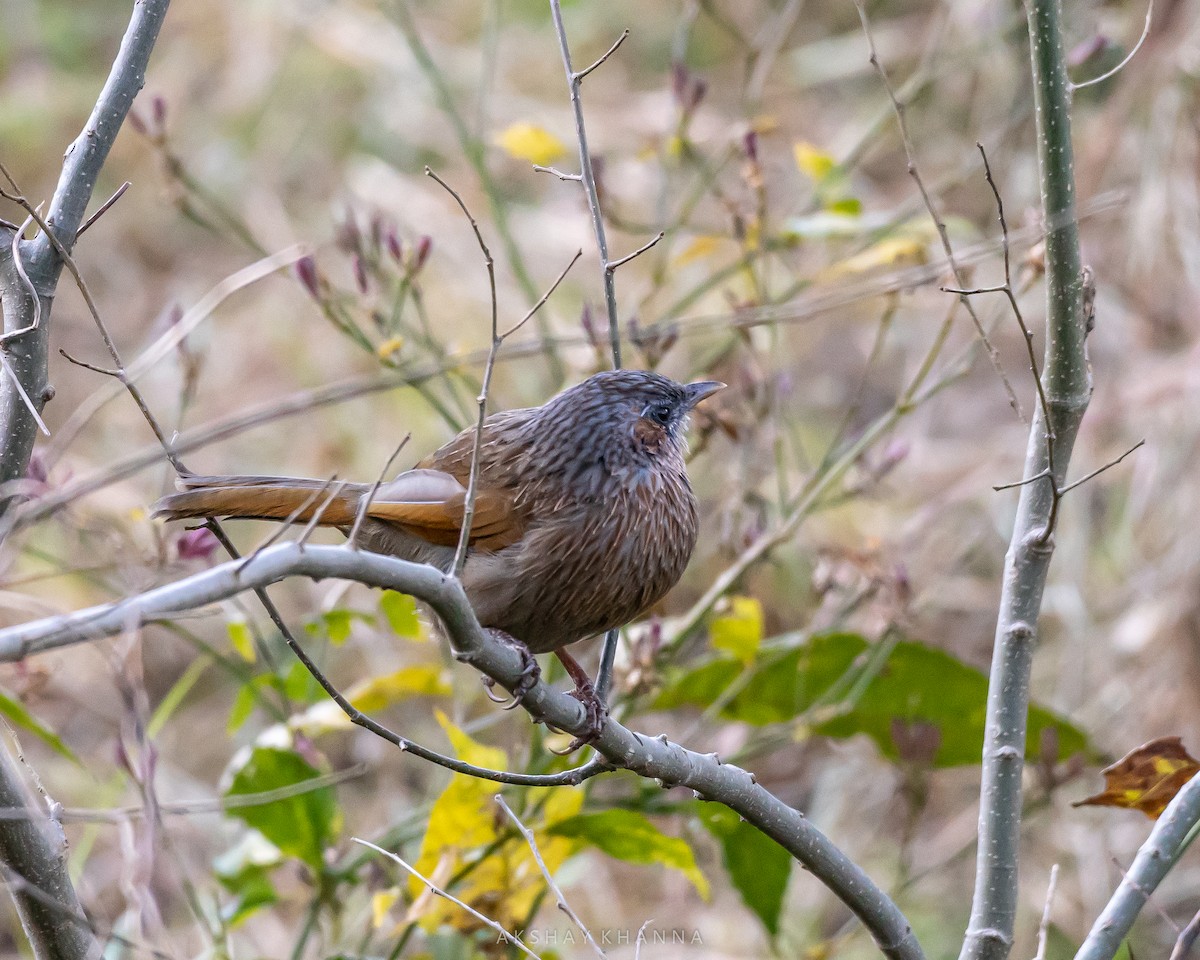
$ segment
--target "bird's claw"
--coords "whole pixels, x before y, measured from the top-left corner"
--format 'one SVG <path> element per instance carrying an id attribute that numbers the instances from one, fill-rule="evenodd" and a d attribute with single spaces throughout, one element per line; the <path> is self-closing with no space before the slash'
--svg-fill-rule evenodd
<path id="1" fill-rule="evenodd" d="M 561 751 L 550 748 L 553 753 L 562 756 L 568 755 L 582 747 L 594 743 L 603 731 L 607 718 L 607 708 L 597 693 L 593 684 L 589 681 L 577 684 L 575 689 L 568 694 L 575 698 L 583 705 L 585 712 L 585 721 L 583 729 L 575 736 L 565 749 Z"/>
<path id="2" fill-rule="evenodd" d="M 522 667 L 516 684 L 512 689 L 510 698 L 496 697 L 492 691 L 496 682 L 490 677 L 482 677 L 488 697 L 494 702 L 504 704 L 502 709 L 511 710 L 521 705 L 525 697 L 540 680 L 541 670 L 534 656 L 524 644 L 509 636 L 496 631 L 501 638 L 522 656 Z"/>

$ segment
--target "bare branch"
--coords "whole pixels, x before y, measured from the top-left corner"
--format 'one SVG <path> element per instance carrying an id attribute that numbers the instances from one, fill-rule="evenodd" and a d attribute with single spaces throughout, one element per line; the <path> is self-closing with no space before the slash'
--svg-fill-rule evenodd
<path id="1" fill-rule="evenodd" d="M 536 172 L 547 173 L 552 175 L 563 181 L 568 181 L 581 182 L 583 177 L 579 174 L 569 174 L 559 170 L 551 166 L 543 166 L 534 164 L 532 169 Z"/>
<path id="2" fill-rule="evenodd" d="M 534 960 L 541 960 L 540 956 L 529 949 L 518 936 L 509 932 L 500 924 L 439 887 L 431 880 L 417 871 L 398 855 L 360 838 L 354 836 L 353 841 L 369 848 L 399 864 L 404 870 L 424 884 L 432 893 L 453 903 L 474 917 L 486 926 L 495 931 L 500 938 L 516 947 Z"/>
<path id="3" fill-rule="evenodd" d="M 624 29 L 617 39 L 605 53 L 588 67 L 580 71 L 571 74 L 571 82 L 577 82 L 581 81 L 610 58 L 629 36 L 629 29 Z"/>
<path id="4" fill-rule="evenodd" d="M 605 268 L 608 273 L 611 273 L 621 266 L 629 262 L 649 250 L 665 237 L 664 232 L 659 232 L 655 237 L 648 242 L 631 253 L 615 261 L 610 261 L 605 264 Z"/>
<path id="5" fill-rule="evenodd" d="M 1069 83 L 1066 73 L 1060 0 L 1028 0 L 1025 6 L 1032 65 L 1042 216 L 1048 228 L 1045 255 L 1047 333 L 1038 405 L 1030 426 L 1023 475 L 1029 478 L 1050 470 L 1047 482 L 1022 485 L 1005 562 L 989 680 L 981 778 L 976 869 L 972 909 L 959 960 L 1006 960 L 1010 952 L 1018 903 L 1022 788 L 1032 661 L 1037 639 L 1042 597 L 1055 544 L 1051 532 L 1075 440 L 1092 392 L 1086 347 L 1087 325 L 1083 307 L 1083 276 L 1075 195 Z"/>
<path id="6" fill-rule="evenodd" d="M 1076 955 L 1075 960 L 1112 960 L 1150 895 L 1179 859 L 1200 820 L 1200 777 L 1195 777 L 1184 785 L 1160 816 L 1113 895 L 1097 919 Z"/>
<path id="7" fill-rule="evenodd" d="M 1053 905 L 1059 871 L 1059 866 L 1056 862 L 1051 869 L 1043 911 L 1039 926 L 1036 951 L 1034 960 L 1045 960 L 1048 943 L 1049 931 Z"/>
<path id="8" fill-rule="evenodd" d="M 456 659 L 470 664 L 511 691 L 521 682 L 523 662 L 517 650 L 488 636 L 478 624 L 459 581 L 432 567 L 344 547 L 279 544 L 267 550 L 239 573 L 236 561 L 219 565 L 169 585 L 111 604 L 0 631 L 0 661 L 15 660 L 40 651 L 123 632 L 133 623 L 145 623 L 197 608 L 291 576 L 346 579 L 407 593 L 427 602 L 444 623 Z M 894 903 L 802 814 L 763 789 L 748 772 L 710 755 L 695 753 L 665 739 L 642 736 L 610 718 L 593 746 L 605 762 L 585 765 L 577 774 L 594 775 L 612 764 L 646 777 L 693 789 L 700 797 L 727 805 L 794 855 L 860 918 L 886 956 L 895 960 L 920 960 L 924 957 L 910 927 Z M 586 711 L 577 699 L 555 691 L 539 680 L 524 697 L 521 705 L 535 720 L 576 734 L 586 726 Z M 302 649 L 296 648 L 297 657 L 308 660 Z"/>
<path id="9" fill-rule="evenodd" d="M 8 360 L 22 387 L 20 392 L 0 378 L 0 435 L 6 439 L 0 454 L 0 484 L 24 476 L 38 426 L 25 405 L 29 399 L 39 410 L 53 394 L 48 381 L 48 333 L 45 322 L 63 264 L 52 241 L 57 238 L 68 251 L 72 248 L 101 168 L 132 104 L 144 81 L 146 66 L 168 8 L 168 0 L 142 0 L 136 4 L 107 79 L 89 119 L 75 142 L 68 149 L 46 219 L 49 228 L 28 242 L 17 240 L 14 250 L 0 249 L 0 290 L 3 302 L 5 336 L 32 325 L 37 332 L 12 342 Z M 29 297 L 22 280 L 22 272 L 36 293 Z M 12 500 L 0 499 L 0 513 L 7 509 Z"/>
<path id="10" fill-rule="evenodd" d="M 904 107 L 898 99 L 886 70 L 876 51 L 868 17 L 862 0 L 854 0 L 870 52 L 869 61 L 878 73 L 889 97 L 899 128 L 908 165 L 908 170 L 936 227 L 947 261 L 951 268 L 957 287 L 966 288 L 965 275 L 952 247 L 945 225 L 935 206 L 916 165 L 915 151 L 909 135 Z M 1002 367 L 998 352 L 988 336 L 981 321 L 968 297 L 960 293 L 960 300 L 970 316 L 994 370 L 1003 383 L 1010 404 L 1018 416 L 1022 416 L 1020 403 Z"/>
<path id="11" fill-rule="evenodd" d="M 1117 457 L 1113 459 L 1079 479 L 1059 489 L 1060 496 L 1078 487 L 1118 464 L 1146 443 L 1144 437 Z"/>
<path id="12" fill-rule="evenodd" d="M 618 39 L 605 55 L 584 71 L 578 73 L 574 71 L 559 0 L 550 0 L 551 12 L 568 83 L 575 122 L 580 164 L 580 178 L 586 195 L 598 248 L 609 328 L 610 345 L 615 369 L 621 367 L 620 329 L 613 271 L 609 269 L 608 245 L 592 161 L 587 142 L 580 90 L 582 78 L 604 62 L 624 40 L 628 30 Z"/>
<path id="13" fill-rule="evenodd" d="M 23 787 L 17 770 L 6 748 L 0 747 L 0 809 L 20 811 L 21 818 L 0 824 L 0 861 L 23 929 L 37 960 L 95 960 L 101 955 L 101 947 L 92 931 L 70 880 L 67 867 L 67 850 L 60 825 L 34 806 L 34 801 Z"/>
<path id="14" fill-rule="evenodd" d="M 494 799 L 512 821 L 527 843 L 549 888 L 556 898 L 558 908 L 580 929 L 586 942 L 601 960 L 606 960 L 606 955 L 596 942 L 586 926 L 566 900 L 560 888 L 553 879 L 543 859 L 534 834 L 520 819 L 499 793 Z"/>
<path id="15" fill-rule="evenodd" d="M 132 185 L 130 181 L 125 181 L 114 193 L 111 197 L 107 200 L 85 221 L 77 232 L 76 239 L 79 237 L 102 217 L 125 193 Z"/>

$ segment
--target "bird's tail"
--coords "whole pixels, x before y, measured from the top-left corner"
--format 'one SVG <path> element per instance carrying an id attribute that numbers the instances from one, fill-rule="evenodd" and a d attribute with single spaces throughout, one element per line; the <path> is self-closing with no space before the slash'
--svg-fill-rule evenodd
<path id="1" fill-rule="evenodd" d="M 154 515 L 171 520 L 205 517 L 284 520 L 290 518 L 296 522 L 306 523 L 319 513 L 319 524 L 327 526 L 348 526 L 353 524 L 363 489 L 361 484 L 340 484 L 336 480 L 331 482 L 296 478 L 246 476 L 191 476 L 182 477 L 178 482 L 181 492 L 162 497 L 154 506 Z"/>

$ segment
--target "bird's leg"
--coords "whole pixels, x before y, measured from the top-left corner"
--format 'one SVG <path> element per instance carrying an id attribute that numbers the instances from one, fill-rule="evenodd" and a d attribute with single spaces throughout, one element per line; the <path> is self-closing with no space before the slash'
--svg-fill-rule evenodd
<path id="1" fill-rule="evenodd" d="M 483 677 L 482 681 L 487 689 L 489 698 L 498 703 L 505 703 L 504 709 L 510 710 L 520 705 L 524 698 L 538 681 L 541 675 L 540 667 L 533 655 L 525 644 L 503 631 L 495 628 L 487 628 L 487 632 L 494 638 L 517 651 L 522 656 L 522 667 L 517 683 L 513 689 L 511 700 L 494 696 L 491 691 L 496 682 L 490 677 Z"/>
<path id="2" fill-rule="evenodd" d="M 569 694 L 582 704 L 585 710 L 586 719 L 584 730 L 572 740 L 562 755 L 571 753 L 583 746 L 593 743 L 601 734 L 607 718 L 607 710 L 597 693 L 594 685 L 584 668 L 568 653 L 563 648 L 553 651 L 575 684 L 575 689 Z"/>

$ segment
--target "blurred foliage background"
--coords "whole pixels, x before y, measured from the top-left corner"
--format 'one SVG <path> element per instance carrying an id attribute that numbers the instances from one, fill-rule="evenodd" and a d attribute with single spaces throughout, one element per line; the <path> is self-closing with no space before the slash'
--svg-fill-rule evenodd
<path id="1" fill-rule="evenodd" d="M 701 540 L 687 577 L 650 619 L 625 631 L 617 676 L 629 724 L 736 760 L 813 819 L 901 901 L 932 957 L 956 951 L 969 908 L 984 681 L 1015 494 L 991 486 L 1019 479 L 1027 430 L 958 299 L 939 290 L 950 278 L 852 4 L 826 0 L 575 3 L 564 8 L 577 69 L 602 54 L 625 27 L 629 40 L 583 84 L 584 106 L 614 257 L 666 237 L 617 273 L 627 363 L 732 385 L 694 418 L 691 475 L 704 504 Z M 98 201 L 129 179 L 134 186 L 81 240 L 76 259 L 127 358 L 152 345 L 217 283 L 262 256 L 302 243 L 312 259 L 233 293 L 142 381 L 157 416 L 181 433 L 357 378 L 375 389 L 221 437 L 184 457 L 193 470 L 373 479 L 406 432 L 403 468 L 471 421 L 489 335 L 487 278 L 474 237 L 452 198 L 422 172 L 427 164 L 463 194 L 497 257 L 501 326 L 517 321 L 580 247 L 585 255 L 542 311 L 503 351 L 491 398 L 494 408 L 534 404 L 607 364 L 604 310 L 591 227 L 579 185 L 531 170 L 531 161 L 575 171 L 575 134 L 553 26 L 541 0 L 414 2 L 192 0 L 172 6 L 141 97 L 95 191 Z M 250 598 L 117 642 L 70 648 L 0 670 L 4 706 L 49 794 L 67 807 L 73 875 L 101 927 L 174 954 L 461 957 L 504 950 L 349 841 L 355 835 L 391 845 L 553 954 L 578 955 L 524 848 L 492 804 L 493 784 L 460 782 L 338 721 Z M 1078 93 L 1075 134 L 1084 255 L 1099 284 L 1091 353 L 1096 389 L 1074 460 L 1081 476 L 1146 438 L 1138 453 L 1067 497 L 1039 640 L 1018 952 L 1031 954 L 1051 864 L 1061 864 L 1050 955 L 1070 953 L 1148 830 L 1137 813 L 1069 806 L 1099 786 L 1094 765 L 1162 733 L 1196 744 L 1200 650 L 1196 289 L 1200 283 L 1196 5 L 1160 1 L 1145 47 L 1116 78 Z M 617 774 L 576 789 L 505 792 L 538 835 L 572 905 L 625 956 L 643 921 L 669 937 L 642 956 L 874 956 L 843 908 L 733 817 Z M 1036 166 L 1023 16 L 1018 4 L 889 0 L 868 7 L 880 56 L 904 101 L 917 165 L 975 283 L 1002 281 L 995 207 L 975 144 L 984 144 L 1006 205 L 1023 308 L 1040 342 Z M 472 671 L 451 665 L 429 622 L 404 599 L 337 584 L 288 583 L 274 589 L 288 617 L 337 683 L 400 732 L 433 747 L 522 770 L 554 769 L 544 733 L 488 704 Z M 147 507 L 172 481 L 165 461 L 101 487 L 20 533 L 3 556 L 3 618 L 10 623 L 121 596 L 217 562 L 209 542 L 149 518 Z M 0 158 L 35 203 L 53 191 L 60 154 L 87 116 L 127 21 L 127 1 L 1 0 Z M 38 498 L 60 496 L 154 443 L 135 408 L 110 382 L 55 355 L 49 438 L 34 455 Z M 1101 74 L 1138 38 L 1142 5 L 1072 1 L 1065 9 L 1075 79 Z M 1175 870 L 1138 926 L 1135 949 L 1162 952 L 1197 908 L 1194 857 Z M 1002 297 L 974 301 L 1026 415 L 1034 399 L 1023 341 Z M 103 366 L 103 349 L 77 291 L 64 281 L 54 311 L 54 346 Z M 229 798 L 344 770 L 340 783 L 248 808 Z M 246 550 L 269 531 L 244 523 L 230 528 Z M 725 570 L 744 568 L 722 598 L 705 595 Z M 9 916 L 0 951 L 18 951 L 15 918 Z"/>

